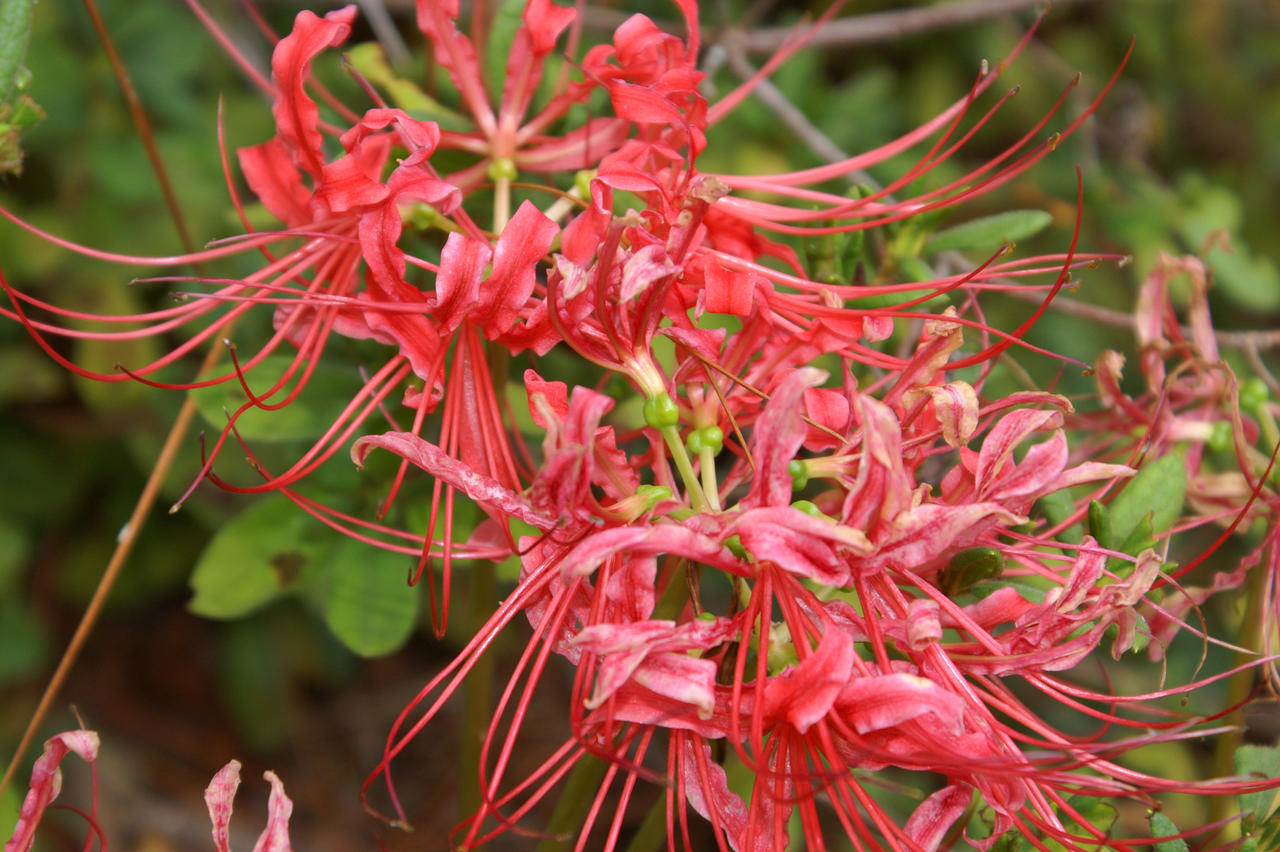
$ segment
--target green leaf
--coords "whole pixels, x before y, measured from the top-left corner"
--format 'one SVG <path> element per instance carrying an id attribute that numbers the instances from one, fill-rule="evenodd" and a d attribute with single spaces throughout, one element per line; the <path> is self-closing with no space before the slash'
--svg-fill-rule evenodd
<path id="1" fill-rule="evenodd" d="M 1068 518 L 1075 510 L 1075 501 L 1072 497 L 1069 488 L 1040 497 L 1036 502 L 1036 506 L 1050 526 L 1057 526 Z M 1082 532 L 1080 524 L 1075 524 L 1059 534 L 1058 538 L 1062 541 L 1069 543 L 1080 543 Z"/>
<path id="2" fill-rule="evenodd" d="M 251 505 L 219 530 L 199 558 L 190 580 L 194 595 L 188 606 L 193 613 L 210 618 L 227 619 L 240 617 L 293 590 L 302 581 L 304 572 L 312 573 L 326 562 L 334 544 L 327 539 L 316 540 L 317 524 L 283 495 L 272 495 Z"/>
<path id="3" fill-rule="evenodd" d="M 1153 461 L 1142 468 L 1106 508 L 1114 541 L 1127 543 L 1146 515 L 1150 514 L 1150 533 L 1154 535 L 1169 529 L 1181 514 L 1187 486 L 1186 475 L 1182 458 L 1175 454 L 1169 454 Z"/>
<path id="4" fill-rule="evenodd" d="M 392 103 L 420 120 L 436 120 L 446 129 L 460 129 L 468 127 L 468 123 L 462 116 L 446 107 L 431 97 L 414 81 L 398 76 L 388 62 L 383 48 L 375 42 L 354 45 L 347 49 L 345 56 L 350 65 L 378 89 L 386 93 Z"/>
<path id="5" fill-rule="evenodd" d="M 1171 836 L 1180 833 L 1175 825 L 1163 812 L 1154 811 L 1150 814 L 1149 821 L 1152 838 L 1171 838 L 1166 840 L 1155 842 L 1153 846 L 1154 852 L 1187 852 L 1188 846 L 1184 838 L 1172 838 Z"/>
<path id="6" fill-rule="evenodd" d="M 368 657 L 384 655 L 397 650 L 408 638 L 416 624 L 421 596 L 419 588 L 407 585 L 408 572 L 413 566 L 409 557 L 369 547 L 353 540 L 347 540 L 337 549 L 330 567 L 328 592 L 324 605 L 324 618 L 330 629 L 347 647 L 360 656 Z"/>
<path id="7" fill-rule="evenodd" d="M 35 0 L 0 0 L 0 100 L 8 100 L 18 79 L 30 38 Z"/>
<path id="8" fill-rule="evenodd" d="M 926 251 L 933 253 L 952 250 L 995 250 L 1005 243 L 1012 243 L 1031 237 L 1052 223 L 1052 216 L 1045 211 L 1034 209 L 1024 209 L 1004 212 L 990 216 L 978 218 L 933 234 L 926 244 Z"/>
<path id="9" fill-rule="evenodd" d="M 266 410 L 255 407 L 249 408 L 235 420 L 235 429 L 245 441 L 274 441 L 306 440 L 318 438 L 332 425 L 362 385 L 359 376 L 321 361 L 315 367 L 301 392 L 279 410 Z M 235 378 L 216 385 L 191 390 L 190 394 L 203 418 L 216 429 L 225 428 L 228 417 L 249 399 Z M 294 358 L 287 355 L 270 355 L 245 373 L 248 387 L 261 398 L 292 366 Z M 265 400 L 265 404 L 278 404 L 288 397 L 304 373 L 307 365 L 299 364 L 281 390 Z"/>
<path id="10" fill-rule="evenodd" d="M 1091 500 L 1088 507 L 1087 519 L 1089 534 L 1104 548 L 1114 548 L 1115 538 L 1109 513 L 1106 506 L 1097 500 Z"/>
<path id="11" fill-rule="evenodd" d="M 1268 779 L 1280 778 L 1280 747 L 1249 746 L 1239 747 L 1234 754 L 1234 762 L 1237 775 Z M 1242 817 L 1241 828 L 1244 833 L 1249 833 L 1270 815 L 1277 792 L 1273 789 L 1239 796 Z"/>
<path id="12" fill-rule="evenodd" d="M 1072 833 L 1085 834 L 1083 830 L 1085 822 L 1106 837 L 1110 836 L 1112 828 L 1118 816 L 1116 808 L 1105 799 L 1086 796 L 1074 796 L 1067 799 L 1067 804 L 1077 812 L 1084 822 Z M 1097 845 L 1081 842 L 1077 845 L 1069 847 L 1051 838 L 1044 838 L 1045 848 L 1059 852 L 1092 849 L 1101 851 L 1104 847 L 1101 843 Z M 1060 808 L 1064 822 L 1076 820 Z"/>

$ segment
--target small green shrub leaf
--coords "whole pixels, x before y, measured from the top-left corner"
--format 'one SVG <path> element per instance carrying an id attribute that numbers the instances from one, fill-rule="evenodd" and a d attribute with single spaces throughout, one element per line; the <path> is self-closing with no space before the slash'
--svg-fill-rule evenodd
<path id="1" fill-rule="evenodd" d="M 407 577 L 413 565 L 410 557 L 374 549 L 353 540 L 346 540 L 336 549 L 329 570 L 329 583 L 324 605 L 324 618 L 332 632 L 351 650 L 360 656 L 369 657 L 384 655 L 397 650 L 409 637 L 417 620 L 420 598 L 420 588 L 407 586 Z"/>
<path id="2" fill-rule="evenodd" d="M 1013 243 L 1031 237 L 1052 223 L 1052 216 L 1045 211 L 1034 209 L 1022 209 L 1009 211 L 972 220 L 934 233 L 926 244 L 926 252 L 933 253 L 951 250 L 996 250 L 1003 243 Z"/>
<path id="3" fill-rule="evenodd" d="M 334 545 L 327 539 L 316 540 L 316 523 L 283 495 L 273 495 L 251 505 L 219 530 L 199 558 L 190 580 L 194 595 L 188 606 L 193 613 L 210 618 L 229 619 L 243 616 L 297 587 L 303 580 L 304 572 L 309 574 L 325 563 Z"/>
<path id="4" fill-rule="evenodd" d="M 1187 852 L 1188 846 L 1185 839 L 1171 837 L 1179 833 L 1175 824 L 1160 811 L 1155 811 L 1150 814 L 1149 822 L 1152 838 L 1171 838 L 1164 840 L 1158 840 L 1153 846 L 1155 852 Z"/>
<path id="5" fill-rule="evenodd" d="M 1179 516 L 1184 502 L 1187 485 L 1185 469 L 1182 458 L 1174 453 L 1154 460 L 1142 468 L 1106 508 L 1113 542 L 1120 547 L 1128 543 L 1137 531 L 1140 537 L 1133 539 L 1132 544 L 1137 545 L 1143 539 L 1169 529 Z M 1150 513 L 1150 529 L 1138 528 Z M 1136 555 L 1136 551 L 1125 551 Z"/>

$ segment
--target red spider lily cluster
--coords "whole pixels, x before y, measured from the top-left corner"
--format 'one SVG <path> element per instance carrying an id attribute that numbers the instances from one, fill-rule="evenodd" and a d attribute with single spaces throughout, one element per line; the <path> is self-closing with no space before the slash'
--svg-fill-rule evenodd
<path id="1" fill-rule="evenodd" d="M 326 523 L 376 545 L 421 555 L 439 630 L 444 630 L 454 559 L 519 557 L 519 581 L 457 657 L 405 708 L 365 789 L 384 778 L 396 821 L 407 821 L 392 782 L 394 762 L 511 623 L 526 620 L 533 634 L 496 708 L 482 750 L 480 809 L 457 826 L 454 842 L 470 848 L 505 832 L 538 833 L 530 816 L 584 760 L 607 764 L 577 832 L 577 848 L 619 848 L 647 784 L 658 783 L 669 848 L 697 848 L 696 812 L 722 850 L 822 849 L 844 836 L 858 849 L 937 850 L 965 838 L 984 850 L 1014 830 L 1040 848 L 1142 848 L 1150 839 L 1113 840 L 1078 812 L 1079 794 L 1149 801 L 1153 792 L 1244 792 L 1267 782 L 1182 783 L 1127 768 L 1120 755 L 1141 745 L 1205 735 L 1201 720 L 1138 710 L 1195 684 L 1127 698 L 1079 686 L 1060 677 L 1095 651 L 1160 650 L 1211 592 L 1240 585 L 1250 564 L 1277 558 L 1274 530 L 1253 558 L 1206 589 L 1182 588 L 1155 548 L 1132 555 L 1094 537 L 1062 534 L 1151 459 L 1183 450 L 1193 514 L 1182 527 L 1274 516 L 1270 467 L 1249 456 L 1259 425 L 1234 406 L 1234 378 L 1218 363 L 1200 269 L 1184 261 L 1197 284 L 1188 341 L 1165 298 L 1172 260 L 1143 289 L 1137 326 L 1148 393 L 1136 399 L 1121 390 L 1118 355 L 1103 355 L 1095 371 L 1105 409 L 1085 415 L 1053 392 L 984 393 L 996 359 L 1029 346 L 1022 338 L 1077 269 L 1101 258 L 1076 252 L 1011 260 L 1003 249 L 965 272 L 908 282 L 832 281 L 804 261 L 786 239 L 869 232 L 973 198 L 1022 174 L 1092 112 L 1039 139 L 1052 113 L 1012 147 L 952 182 L 919 191 L 920 180 L 962 148 L 996 107 L 976 107 L 997 76 L 984 71 L 967 95 L 931 122 L 884 147 L 826 167 L 775 175 L 715 175 L 698 167 L 709 129 L 749 95 L 755 79 L 713 104 L 700 91 L 698 8 L 677 0 L 687 31 L 677 37 L 637 14 L 539 93 L 548 59 L 578 42 L 579 13 L 542 0 L 526 4 L 494 106 L 472 40 L 458 29 L 457 3 L 418 0 L 417 23 L 455 86 L 471 129 L 447 129 L 388 105 L 362 80 L 373 106 L 354 114 L 311 80 L 312 60 L 348 40 L 356 9 L 301 15 L 272 54 L 274 139 L 239 152 L 239 168 L 256 198 L 283 223 L 186 257 L 108 260 L 176 264 L 261 251 L 262 268 L 240 279 L 186 278 L 215 286 L 173 307 L 139 316 L 97 317 L 54 306 L 4 284 L 15 317 L 52 356 L 83 375 L 184 388 L 239 381 L 248 398 L 208 453 L 202 475 L 236 491 L 282 491 Z M 333 335 L 385 344 L 387 357 L 320 440 L 292 465 L 248 486 L 227 483 L 214 468 L 243 411 L 284 407 L 300 392 Z M 435 483 L 428 529 L 412 533 L 330 510 L 295 490 L 312 470 L 346 448 L 358 465 L 377 449 L 401 459 L 391 496 L 415 467 Z M 535 769 L 516 778 L 511 768 L 540 678 L 551 665 L 572 667 L 571 736 Z M 163 383 L 157 375 L 264 304 L 273 313 L 274 335 L 220 375 Z M 189 328 L 182 343 L 155 362 L 97 375 L 66 361 L 51 337 L 146 337 Z M 1040 288 L 1044 302 L 1007 331 L 986 324 L 977 296 L 1009 287 Z M 521 359 L 529 416 L 545 434 L 540 451 L 525 446 L 505 400 L 503 359 Z M 824 189 L 831 180 L 923 148 L 899 179 L 853 197 Z M 926 794 L 904 821 L 885 808 L 874 779 L 887 766 L 917 777 Z M 214 779 L 207 794 L 220 850 L 239 771 L 233 762 Z M 1062 706 L 1129 737 L 1069 736 L 1036 708 Z M 537 366 L 552 349 L 574 354 L 595 376 L 574 387 Z M 287 848 L 288 801 L 273 775 L 271 823 L 258 848 Z M 1244 472 L 1213 474 L 1200 461 L 1225 428 Z M 295 357 L 275 383 L 255 387 L 246 373 L 286 346 Z M 486 515 L 465 541 L 454 541 L 453 507 L 460 494 Z M 376 422 L 398 401 L 412 425 L 383 432 Z M 47 797 L 24 809 L 16 849 L 33 830 Z M 1055 495 L 1071 509 L 1052 523 L 1034 507 Z M 404 248 L 407 220 L 419 227 L 425 258 Z M 605 115 L 573 121 L 586 103 L 606 103 Z M 879 344 L 896 333 L 912 335 L 895 355 Z M 958 306 L 931 312 L 929 301 L 950 292 Z M 85 331 L 80 320 L 126 325 Z M 762 74 L 803 43 L 804 31 Z M 331 103 L 325 121 L 312 91 Z"/>

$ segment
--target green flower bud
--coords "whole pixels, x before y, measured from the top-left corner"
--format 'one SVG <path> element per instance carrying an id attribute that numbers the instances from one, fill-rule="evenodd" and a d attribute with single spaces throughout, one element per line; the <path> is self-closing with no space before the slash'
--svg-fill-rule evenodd
<path id="1" fill-rule="evenodd" d="M 513 180 L 518 174 L 518 170 L 513 159 L 504 157 L 493 160 L 490 164 L 487 169 L 488 176 L 495 181 L 503 179 L 508 180 Z"/>
<path id="2" fill-rule="evenodd" d="M 802 489 L 807 485 L 809 478 L 809 473 L 807 464 L 802 460 L 798 459 L 794 459 L 788 463 L 787 470 L 792 479 L 793 490 L 798 490 Z"/>
<path id="3" fill-rule="evenodd" d="M 679 408 L 667 393 L 663 392 L 654 397 L 646 398 L 643 407 L 643 416 L 647 425 L 657 429 L 668 428 L 679 424 Z"/>

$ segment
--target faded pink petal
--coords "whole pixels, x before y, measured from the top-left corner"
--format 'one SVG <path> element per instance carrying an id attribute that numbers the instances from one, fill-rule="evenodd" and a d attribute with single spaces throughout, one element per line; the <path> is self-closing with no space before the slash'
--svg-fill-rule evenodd
<path id="1" fill-rule="evenodd" d="M 599 706 L 630 679 L 658 694 L 696 707 L 700 718 L 710 718 L 714 705 L 716 664 L 712 661 L 689 656 L 685 652 L 692 650 L 707 650 L 731 638 L 737 630 L 732 620 L 718 618 L 711 621 L 695 620 L 677 626 L 674 621 L 656 620 L 624 624 L 597 624 L 586 627 L 571 640 L 572 645 L 602 656 L 593 693 L 586 705 L 589 709 Z"/>
<path id="2" fill-rule="evenodd" d="M 909 390 L 903 397 L 903 404 L 908 407 L 921 396 L 929 396 L 943 438 L 950 447 L 965 446 L 977 427 L 979 403 L 975 390 L 968 382 L 956 381 L 941 385 L 931 385 Z"/>
<path id="3" fill-rule="evenodd" d="M 271 792 L 269 797 L 267 824 L 254 847 L 254 852 L 292 852 L 288 834 L 288 824 L 292 811 L 292 802 L 285 793 L 282 782 L 274 772 L 268 770 L 263 776 L 271 785 Z"/>
<path id="4" fill-rule="evenodd" d="M 633 254 L 623 267 L 622 280 L 619 296 L 624 300 L 630 300 L 648 288 L 653 282 L 672 276 L 680 271 L 680 267 L 668 261 L 665 246 L 655 244 L 646 246 Z"/>
<path id="5" fill-rule="evenodd" d="M 917 807 L 905 825 L 905 832 L 920 848 L 924 852 L 935 852 L 939 847 L 947 832 L 967 809 L 972 799 L 972 789 L 952 785 L 936 791 Z"/>
<path id="6" fill-rule="evenodd" d="M 846 554 L 867 555 L 875 549 L 862 532 L 849 526 L 810 516 L 789 506 L 745 511 L 727 532 L 738 535 L 742 544 L 757 560 L 772 562 L 784 571 L 811 579 L 827 587 L 844 587 L 849 583 L 850 569 Z"/>
<path id="7" fill-rule="evenodd" d="M 522 496 L 511 491 L 492 478 L 477 471 L 446 453 L 435 445 L 411 433 L 390 432 L 380 435 L 371 435 L 360 438 L 352 445 L 351 456 L 357 466 L 363 466 L 364 461 L 373 448 L 381 448 L 391 451 L 466 494 L 478 502 L 490 505 L 543 530 L 553 529 L 559 520 L 534 508 Z"/>
<path id="8" fill-rule="evenodd" d="M 1021 409 L 1005 414 L 984 440 L 974 473 L 974 479 L 981 493 L 988 494 L 992 488 L 991 483 L 998 479 L 1007 465 L 1012 465 L 1012 451 L 1034 432 L 1061 428 L 1062 416 L 1059 411 L 1030 409 Z"/>
<path id="9" fill-rule="evenodd" d="M 233 759 L 215 775 L 206 789 L 205 798 L 212 826 L 212 835 L 216 852 L 230 852 L 229 839 L 229 823 L 233 808 L 234 798 L 240 784 L 240 762 Z"/>
<path id="10" fill-rule="evenodd" d="M 61 773 L 59 765 L 67 753 L 74 753 L 90 764 L 96 760 L 100 742 L 96 732 L 81 729 L 58 734 L 46 741 L 44 750 L 33 766 L 29 790 L 21 806 L 12 836 L 5 844 L 4 852 L 28 852 L 34 843 L 36 831 L 45 812 L 50 804 L 61 791 Z"/>
<path id="11" fill-rule="evenodd" d="M 665 553 L 678 555 L 738 574 L 743 572 L 742 566 L 729 550 L 707 535 L 671 523 L 663 523 L 645 527 L 620 527 L 596 533 L 582 542 L 563 558 L 562 573 L 565 578 L 582 577 L 593 573 L 606 559 L 624 550 L 633 553 Z"/>
<path id="12" fill-rule="evenodd" d="M 233 802 L 240 783 L 240 762 L 233 759 L 215 775 L 206 789 L 205 798 L 212 826 L 212 836 L 216 852 L 230 852 L 229 837 L 229 823 L 233 809 Z M 272 785 L 268 803 L 267 824 L 256 843 L 253 852 L 292 852 L 288 831 L 288 823 L 292 810 L 292 803 L 284 791 L 283 784 L 274 772 L 266 771 L 263 777 Z"/>
<path id="13" fill-rule="evenodd" d="M 709 744 L 690 736 L 681 737 L 682 747 L 677 770 L 683 777 L 686 799 L 696 812 L 710 821 L 713 808 L 716 814 L 716 820 L 727 832 L 732 843 L 745 830 L 748 814 L 746 806 L 742 799 L 729 790 L 726 771 L 712 758 Z M 734 849 L 740 848 L 734 843 Z"/>
<path id="14" fill-rule="evenodd" d="M 807 435 L 808 428 L 801 418 L 801 406 L 805 391 L 826 381 L 827 373 L 815 368 L 799 368 L 788 373 L 774 390 L 754 428 L 752 436 L 752 451 L 757 467 L 749 493 L 740 502 L 744 508 L 785 505 L 791 501 L 792 479 L 788 467 Z"/>

